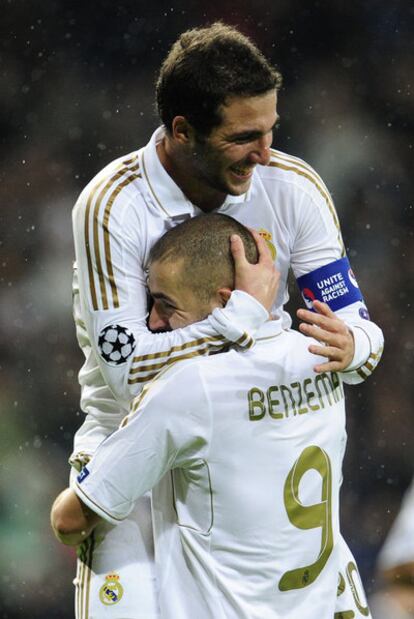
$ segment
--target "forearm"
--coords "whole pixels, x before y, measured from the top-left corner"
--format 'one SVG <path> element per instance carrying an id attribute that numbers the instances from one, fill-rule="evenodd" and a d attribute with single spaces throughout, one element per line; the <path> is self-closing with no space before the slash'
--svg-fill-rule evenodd
<path id="1" fill-rule="evenodd" d="M 233 293 L 226 307 L 215 310 L 206 320 L 175 331 L 158 334 L 151 333 L 147 328 L 143 316 L 144 308 L 141 308 L 141 319 L 135 318 L 131 308 L 130 312 L 116 311 L 107 316 L 100 313 L 94 313 L 84 306 L 83 313 L 89 338 L 101 371 L 105 381 L 120 404 L 126 407 L 148 382 L 155 378 L 162 368 L 178 361 L 218 351 L 233 342 L 241 346 L 249 347 L 254 341 L 253 336 L 256 330 L 267 318 L 267 311 L 253 298 L 239 291 Z M 108 353 L 110 346 L 102 343 L 106 333 L 110 337 L 125 328 L 132 336 L 132 348 L 117 365 L 112 362 Z M 115 329 L 107 325 L 120 325 Z"/>
<path id="2" fill-rule="evenodd" d="M 353 360 L 343 373 L 343 379 L 345 383 L 352 384 L 360 383 L 370 376 L 380 361 L 384 345 L 384 339 L 382 331 L 376 324 L 367 318 L 362 318 L 358 308 L 353 308 L 349 310 L 345 309 L 338 313 L 351 330 L 353 334 L 355 345 L 355 352 Z"/>

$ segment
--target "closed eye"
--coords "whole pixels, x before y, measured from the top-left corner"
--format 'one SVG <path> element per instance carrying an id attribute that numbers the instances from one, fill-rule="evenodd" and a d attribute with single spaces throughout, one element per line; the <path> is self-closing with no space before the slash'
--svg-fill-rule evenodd
<path id="1" fill-rule="evenodd" d="M 251 132 L 234 135 L 230 137 L 230 141 L 239 144 L 249 143 L 261 138 L 264 134 L 262 132 L 254 131 L 256 132 Z M 280 124 L 279 119 L 278 119 L 269 131 L 268 133 L 272 133 L 279 128 Z"/>

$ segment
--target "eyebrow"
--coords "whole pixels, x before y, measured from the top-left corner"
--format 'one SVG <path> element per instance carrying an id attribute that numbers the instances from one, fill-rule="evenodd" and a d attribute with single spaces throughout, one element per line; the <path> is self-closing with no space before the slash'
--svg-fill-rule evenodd
<path id="1" fill-rule="evenodd" d="M 274 123 L 270 129 L 266 132 L 255 130 L 248 130 L 243 132 L 231 134 L 228 137 L 228 139 L 232 139 L 248 137 L 252 136 L 252 137 L 264 135 L 264 133 L 267 133 L 274 130 L 277 126 L 280 120 L 280 116 L 278 114 Z"/>
<path id="2" fill-rule="evenodd" d="M 153 299 L 164 300 L 173 305 L 175 305 L 175 301 L 172 298 L 165 294 L 161 292 L 156 292 L 152 293 L 150 290 L 150 294 Z"/>

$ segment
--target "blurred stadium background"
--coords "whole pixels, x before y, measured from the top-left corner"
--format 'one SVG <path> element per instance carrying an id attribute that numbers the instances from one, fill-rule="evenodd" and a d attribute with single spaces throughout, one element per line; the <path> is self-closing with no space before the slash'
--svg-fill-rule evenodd
<path id="1" fill-rule="evenodd" d="M 399 507 L 401 496 L 411 477 L 414 463 L 413 383 L 414 327 L 413 309 L 414 263 L 412 166 L 413 158 L 413 29 L 414 8 L 407 2 L 376 0 L 358 2 L 285 0 L 221 1 L 219 10 L 204 3 L 186 0 L 144 2 L 128 0 L 75 3 L 60 0 L 6 0 L 2 3 L 0 50 L 0 255 L 1 318 L 0 401 L 0 619 L 71 619 L 74 553 L 55 542 L 49 529 L 48 514 L 52 497 L 67 484 L 67 464 L 73 432 L 81 422 L 77 373 L 82 360 L 76 344 L 71 315 L 71 269 L 72 265 L 71 208 L 82 186 L 107 162 L 144 144 L 158 123 L 153 106 L 153 86 L 157 69 L 166 51 L 182 30 L 219 19 L 241 27 L 281 69 L 285 82 L 280 98 L 281 125 L 274 146 L 305 159 L 317 169 L 334 195 L 348 252 L 373 317 L 384 329 L 387 346 L 380 367 L 366 384 L 348 389 L 348 444 L 342 494 L 343 531 L 359 561 L 368 592 L 375 586 L 374 564 L 377 551 Z"/>

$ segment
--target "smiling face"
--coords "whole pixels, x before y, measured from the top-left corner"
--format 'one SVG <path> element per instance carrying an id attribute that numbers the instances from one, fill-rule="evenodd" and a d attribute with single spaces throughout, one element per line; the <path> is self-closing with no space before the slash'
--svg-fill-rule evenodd
<path id="1" fill-rule="evenodd" d="M 149 318 L 149 328 L 153 331 L 167 331 L 181 328 L 202 320 L 209 315 L 214 308 L 222 305 L 219 295 L 215 296 L 208 300 L 202 300 L 185 280 L 183 276 L 183 258 L 174 262 L 167 259 L 151 263 L 149 271 L 148 284 L 149 290 L 153 300 L 153 304 Z"/>
<path id="2" fill-rule="evenodd" d="M 250 185 L 254 168 L 257 164 L 268 165 L 270 158 L 270 147 L 272 143 L 274 129 L 278 119 L 276 108 L 277 100 L 277 91 L 273 90 L 263 95 L 251 97 L 234 97 L 229 99 L 226 105 L 221 106 L 220 110 L 222 119 L 221 124 L 212 129 L 211 133 L 205 138 L 200 137 L 195 134 L 189 145 L 192 150 L 192 160 L 193 173 L 204 184 L 210 188 L 225 194 L 240 195 L 246 192 Z"/>

